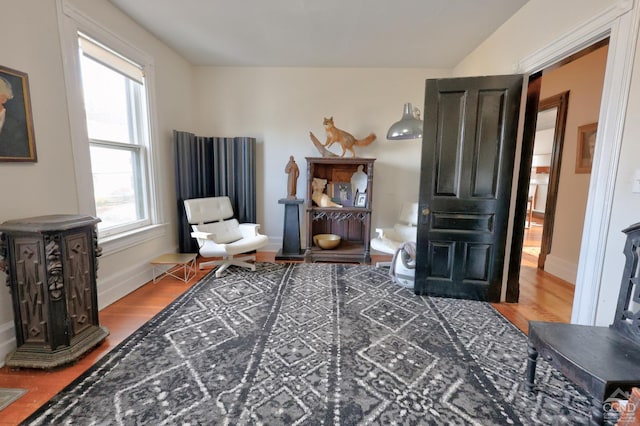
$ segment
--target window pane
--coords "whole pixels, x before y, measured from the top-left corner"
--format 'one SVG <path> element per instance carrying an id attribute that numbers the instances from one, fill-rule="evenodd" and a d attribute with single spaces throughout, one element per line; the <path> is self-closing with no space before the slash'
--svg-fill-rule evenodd
<path id="1" fill-rule="evenodd" d="M 98 146 L 92 145 L 90 150 L 93 173 L 94 195 L 96 204 L 97 216 L 103 221 L 98 224 L 100 230 L 140 220 L 147 215 L 137 206 L 142 204 L 142 192 L 137 181 L 139 176 L 140 164 L 138 159 L 139 155 L 137 151 L 113 147 Z"/>
<path id="2" fill-rule="evenodd" d="M 81 56 L 83 86 L 89 138 L 101 140 L 116 141 L 126 143 L 135 143 L 130 134 L 131 127 L 129 121 L 130 106 L 128 102 L 128 91 L 129 85 L 139 85 L 121 74 L 84 55 Z"/>

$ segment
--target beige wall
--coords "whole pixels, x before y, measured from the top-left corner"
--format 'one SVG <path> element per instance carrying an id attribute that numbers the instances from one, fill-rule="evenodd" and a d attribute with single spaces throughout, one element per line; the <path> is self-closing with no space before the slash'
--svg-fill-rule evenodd
<path id="1" fill-rule="evenodd" d="M 79 211 L 73 155 L 58 21 L 56 0 L 20 0 L 3 6 L 0 33 L 1 65 L 27 73 L 29 78 L 35 136 L 38 159 L 37 163 L 0 163 L 0 180 L 3 184 L 0 193 L 0 223 L 12 219 L 52 214 L 83 214 L 88 212 Z M 153 57 L 155 62 L 158 127 L 158 153 L 160 173 L 160 191 L 163 195 L 162 208 L 166 221 L 170 223 L 164 236 L 135 247 L 101 257 L 100 262 L 98 288 L 100 305 L 104 306 L 150 279 L 152 275 L 147 261 L 163 252 L 174 250 L 176 239 L 171 223 L 175 223 L 175 203 L 170 135 L 173 128 L 189 128 L 192 124 L 192 92 L 191 65 L 133 22 L 105 0 L 75 0 L 74 4 L 83 13 L 117 36 L 129 41 Z M 15 348 L 11 299 L 8 291 L 2 290 L 0 294 L 0 364 L 6 353 Z M 0 283 L 5 283 L 5 274 L 0 271 Z"/>
<path id="2" fill-rule="evenodd" d="M 283 219 L 283 207 L 278 204 L 278 199 L 285 197 L 287 175 L 283 172 L 290 155 L 294 156 L 302 172 L 298 184 L 298 198 L 304 198 L 306 193 L 306 157 L 320 155 L 309 138 L 310 131 L 324 143 L 326 136 L 322 123 L 324 117 L 333 116 L 336 126 L 361 139 L 373 131 L 378 139 L 368 147 L 355 147 L 358 156 L 377 158 L 374 168 L 374 193 L 372 229 L 395 223 L 402 201 L 417 201 L 421 146 L 421 140 L 390 141 L 385 138 L 390 125 L 401 118 L 404 102 L 410 102 L 422 110 L 425 79 L 446 76 L 449 72 L 442 70 L 417 69 L 255 68 L 222 68 L 202 67 L 196 69 L 195 77 L 198 90 L 195 103 L 204 114 L 200 115 L 196 127 L 198 133 L 209 136 L 233 136 L 246 135 L 256 137 L 259 143 L 258 168 L 258 220 L 276 248 L 281 247 Z M 335 145 L 331 149 L 340 155 L 341 150 Z"/>
<path id="3" fill-rule="evenodd" d="M 0 179 L 2 186 L 0 197 L 0 222 L 16 218 L 58 213 L 76 213 L 78 205 L 74 185 L 75 179 L 67 116 L 64 104 L 66 96 L 62 71 L 62 63 L 57 35 L 55 1 L 33 1 L 15 2 L 9 10 L 3 10 L 3 24 L 0 28 L 0 50 L 2 54 L 0 65 L 28 73 L 38 162 L 34 163 L 0 163 Z M 13 334 L 12 322 L 13 316 L 9 292 L 4 289 L 0 292 L 0 344 Z M 0 272 L 0 283 L 4 284 L 6 275 Z"/>
<path id="4" fill-rule="evenodd" d="M 605 46 L 566 65 L 544 74 L 542 79 L 541 100 L 566 91 L 570 92 L 558 192 L 551 253 L 547 257 L 545 270 L 575 284 L 588 193 L 590 174 L 579 174 L 575 173 L 578 127 L 587 124 L 597 122 L 600 108 L 602 89 L 608 50 Z"/>
<path id="5" fill-rule="evenodd" d="M 530 0 L 510 19 L 482 43 L 470 54 L 453 69 L 454 74 L 458 76 L 492 74 L 509 74 L 515 72 L 519 61 L 527 56 L 567 35 L 568 31 L 584 23 L 609 6 L 621 2 L 617 0 L 567 0 L 560 2 L 553 0 Z"/>

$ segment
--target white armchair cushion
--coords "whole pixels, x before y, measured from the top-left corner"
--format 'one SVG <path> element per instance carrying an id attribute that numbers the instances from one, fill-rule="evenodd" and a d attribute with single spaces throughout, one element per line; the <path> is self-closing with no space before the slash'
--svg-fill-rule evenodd
<path id="1" fill-rule="evenodd" d="M 185 200 L 184 204 L 189 223 L 196 224 L 219 221 L 225 219 L 233 218 L 233 211 L 229 197 L 209 197 L 207 198 L 202 198 Z"/>
<path id="2" fill-rule="evenodd" d="M 400 216 L 398 222 L 391 228 L 379 228 L 375 230 L 379 235 L 371 240 L 371 248 L 389 254 L 395 254 L 399 247 L 406 242 L 417 242 L 417 227 L 418 203 L 404 203 L 402 207 Z"/>
<path id="3" fill-rule="evenodd" d="M 396 235 L 392 238 L 396 240 L 396 241 L 407 242 L 407 241 L 416 242 L 417 238 L 417 228 L 416 226 L 400 224 L 395 224 L 393 229 Z"/>
<path id="4" fill-rule="evenodd" d="M 243 224 L 239 224 L 239 229 L 242 235 L 242 238 L 249 238 L 254 237 L 260 235 L 259 232 L 260 225 L 259 224 L 249 223 L 241 223 Z"/>
<path id="5" fill-rule="evenodd" d="M 409 224 L 417 227 L 418 221 L 418 215 L 419 203 L 404 203 L 402 207 L 401 212 L 398 218 L 398 222 Z"/>
<path id="6" fill-rule="evenodd" d="M 244 237 L 241 230 L 240 230 L 238 221 L 235 219 L 225 220 L 225 221 L 210 223 L 199 225 L 193 225 L 192 228 L 194 231 L 203 232 L 210 234 L 207 238 L 219 244 L 230 243 L 239 240 Z"/>
<path id="7" fill-rule="evenodd" d="M 399 236 L 393 228 L 377 228 L 376 231 L 379 235 L 377 237 L 372 239 L 370 243 L 372 249 L 380 251 L 384 253 L 394 254 L 399 247 L 403 243 L 399 238 Z"/>

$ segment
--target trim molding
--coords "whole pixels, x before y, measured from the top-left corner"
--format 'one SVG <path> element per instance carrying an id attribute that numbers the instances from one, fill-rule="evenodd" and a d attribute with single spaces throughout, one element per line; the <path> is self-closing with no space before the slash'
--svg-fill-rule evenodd
<path id="1" fill-rule="evenodd" d="M 578 52 L 591 45 L 609 36 L 612 24 L 616 19 L 630 11 L 633 7 L 633 0 L 620 0 L 615 4 L 570 30 L 565 33 L 549 45 L 527 56 L 519 61 L 514 67 L 514 71 L 520 73 L 534 73 L 542 70 L 573 54 Z"/>
<path id="2" fill-rule="evenodd" d="M 594 325 L 596 319 L 598 300 L 604 266 L 604 259 L 613 201 L 613 197 L 622 141 L 622 137 L 630 88 L 632 71 L 640 18 L 640 8 L 631 0 L 620 1 L 559 37 L 554 43 L 522 59 L 517 66 L 518 72 L 527 73 L 536 72 L 606 37 L 610 37 L 606 71 L 599 117 L 599 130 L 597 138 L 579 259 L 571 323 Z"/>
<path id="3" fill-rule="evenodd" d="M 14 322 L 12 321 L 0 325 L 0 367 L 4 366 L 6 357 L 9 353 L 16 349 L 16 342 L 14 326 Z"/>
<path id="4" fill-rule="evenodd" d="M 98 309 L 99 311 L 142 286 L 153 280 L 152 267 L 150 262 L 153 258 L 148 261 L 111 275 L 102 280 L 99 278 L 97 284 Z"/>
<path id="5" fill-rule="evenodd" d="M 549 254 L 546 259 L 544 271 L 568 282 L 575 285 L 576 281 L 577 272 L 578 266 L 577 264 L 555 256 Z"/>
<path id="6" fill-rule="evenodd" d="M 76 178 L 76 189 L 79 211 L 96 216 L 89 147 L 87 138 L 83 98 L 79 75 L 80 66 L 77 53 L 78 49 L 77 32 L 81 31 L 104 42 L 122 54 L 138 62 L 143 68 L 147 101 L 149 129 L 148 155 L 146 159 L 149 177 L 148 184 L 150 219 L 153 224 L 160 224 L 165 220 L 162 206 L 164 195 L 159 192 L 159 149 L 160 143 L 156 107 L 155 85 L 155 65 L 153 56 L 135 46 L 81 11 L 67 0 L 56 0 L 59 36 L 67 98 L 67 104 Z"/>
<path id="7" fill-rule="evenodd" d="M 158 225 L 153 225 L 140 229 L 135 230 L 124 234 L 119 234 L 110 238 L 99 239 L 98 244 L 103 250 L 102 256 L 105 257 L 110 255 L 144 243 L 153 239 L 161 237 L 165 235 L 169 227 L 169 224 L 160 224 Z"/>

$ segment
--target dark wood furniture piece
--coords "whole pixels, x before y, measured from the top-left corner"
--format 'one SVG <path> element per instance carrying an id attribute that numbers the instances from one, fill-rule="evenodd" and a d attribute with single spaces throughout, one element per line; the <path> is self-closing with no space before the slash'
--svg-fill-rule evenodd
<path id="1" fill-rule="evenodd" d="M 539 355 L 556 367 L 569 379 L 584 390 L 592 397 L 591 424 L 600 425 L 611 416 L 615 417 L 616 413 L 610 402 L 630 393 L 632 388 L 640 386 L 640 293 L 640 222 L 622 231 L 628 235 L 624 251 L 626 259 L 614 320 L 610 327 L 603 327 L 533 321 L 529 322 L 529 337 L 528 360 L 526 376 L 526 388 L 530 391 L 534 390 L 536 362 Z"/>
<path id="2" fill-rule="evenodd" d="M 285 208 L 283 234 L 283 247 L 277 253 L 275 257 L 276 260 L 303 260 L 304 254 L 301 248 L 300 235 L 299 206 L 304 203 L 304 199 L 293 199 L 285 198 L 278 201 L 279 204 L 283 204 Z"/>
<path id="3" fill-rule="evenodd" d="M 372 206 L 374 158 L 307 157 L 307 195 L 305 201 L 307 245 L 304 258 L 306 262 L 325 261 L 370 263 L 370 238 Z M 311 199 L 313 191 L 312 184 L 313 178 L 327 179 L 327 187 L 333 183 L 343 182 L 350 183 L 354 173 L 358 171 L 359 166 L 363 167 L 362 171 L 367 175 L 366 201 L 364 207 L 345 206 L 328 208 L 316 206 Z M 313 235 L 327 233 L 340 235 L 342 240 L 337 248 L 329 250 L 324 250 L 313 245 Z"/>
<path id="4" fill-rule="evenodd" d="M 12 297 L 17 349 L 7 355 L 6 365 L 12 367 L 52 368 L 74 361 L 104 340 L 109 334 L 107 329 L 99 325 L 96 283 L 97 261 L 100 251 L 97 245 L 96 225 L 100 220 L 91 216 L 69 215 L 51 215 L 4 222 L 0 227 L 0 261 L 0 267 L 7 275 Z"/>

